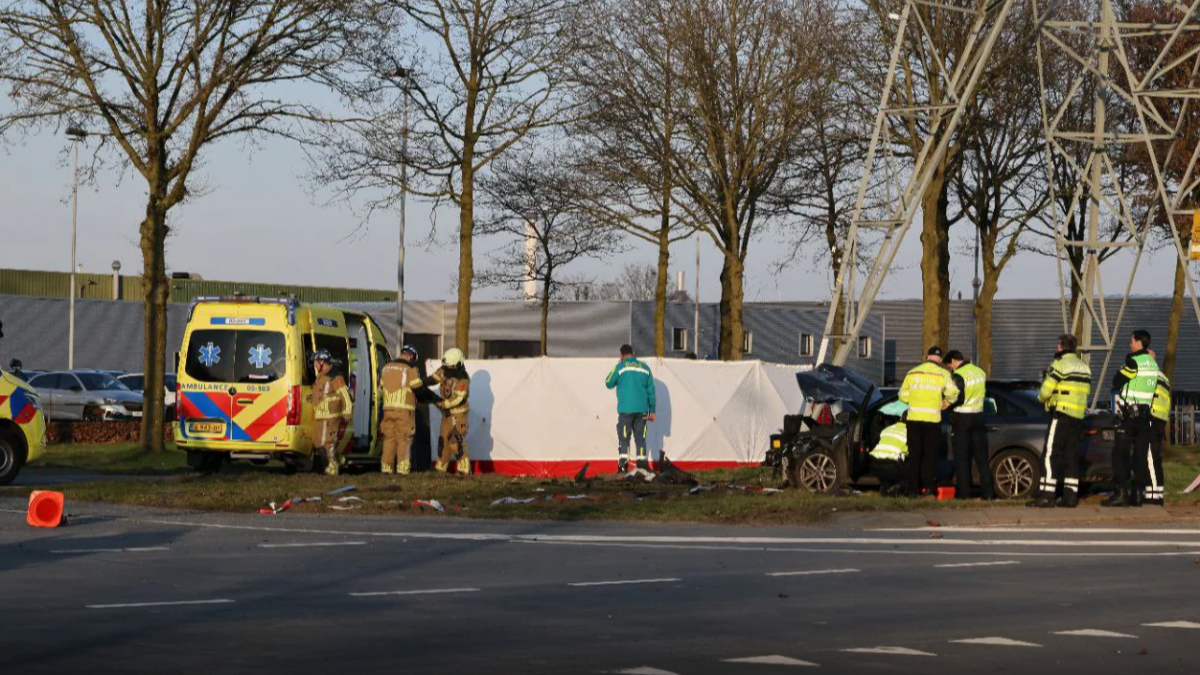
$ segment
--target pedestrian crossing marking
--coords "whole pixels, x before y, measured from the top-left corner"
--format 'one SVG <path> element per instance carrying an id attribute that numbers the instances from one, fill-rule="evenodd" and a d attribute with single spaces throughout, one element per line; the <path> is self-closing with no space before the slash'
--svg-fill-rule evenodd
<path id="1" fill-rule="evenodd" d="M 981 645 L 1002 646 L 1035 647 L 1042 647 L 1042 645 L 1000 637 L 983 637 L 981 638 L 976 638 L 956 640 L 951 640 L 952 643 Z"/>
<path id="2" fill-rule="evenodd" d="M 861 653 L 916 656 L 936 656 L 936 654 L 918 650 L 901 647 L 885 646 L 868 648 L 858 648 L 844 649 L 840 651 L 851 653 Z"/>
<path id="3" fill-rule="evenodd" d="M 1200 623 L 1188 621 L 1172 621 L 1168 622 L 1152 623 L 1143 624 L 1141 625 L 1148 627 L 1171 628 L 1196 629 L 1200 629 Z"/>
<path id="4" fill-rule="evenodd" d="M 1091 637 L 1128 638 L 1138 638 L 1134 635 L 1097 629 L 1083 629 L 1079 630 L 1054 632 L 1057 635 Z"/>
<path id="5" fill-rule="evenodd" d="M 808 666 L 817 666 L 818 664 L 789 657 L 778 655 L 763 656 L 729 659 L 725 659 L 724 662 L 731 663 L 745 663 L 750 664 L 773 665 Z"/>

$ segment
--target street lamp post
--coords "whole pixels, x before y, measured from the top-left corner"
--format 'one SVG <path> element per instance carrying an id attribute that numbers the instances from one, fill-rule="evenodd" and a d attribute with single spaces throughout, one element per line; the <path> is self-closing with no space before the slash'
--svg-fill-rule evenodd
<path id="1" fill-rule="evenodd" d="M 68 351 L 68 369 L 74 369 L 75 323 L 75 302 L 78 291 L 76 287 L 76 254 L 78 199 L 79 167 L 79 144 L 86 138 L 87 133 L 79 127 L 69 126 L 65 134 L 71 139 L 74 146 L 74 163 L 72 189 L 71 257 L 70 279 L 69 322 Z"/>
<path id="2" fill-rule="evenodd" d="M 404 343 L 404 302 L 406 222 L 406 200 L 408 189 L 407 167 L 408 160 L 409 118 L 411 71 L 399 66 L 393 75 L 403 80 L 403 108 L 401 154 L 401 183 L 397 285 L 397 338 L 396 353 L 398 354 Z"/>

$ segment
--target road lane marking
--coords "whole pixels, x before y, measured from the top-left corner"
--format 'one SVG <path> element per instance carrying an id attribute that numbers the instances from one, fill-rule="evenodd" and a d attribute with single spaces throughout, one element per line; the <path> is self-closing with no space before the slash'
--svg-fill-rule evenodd
<path id="1" fill-rule="evenodd" d="M 957 557 L 969 556 L 973 557 L 990 556 L 1044 558 L 1084 557 L 1131 558 L 1200 556 L 1200 550 L 1159 552 L 1030 552 L 1008 551 L 980 551 L 869 549 L 823 548 L 711 545 L 634 544 L 630 543 L 594 543 L 514 540 L 509 543 L 536 545 L 652 549 L 710 551 L 714 550 L 729 551 L 802 553 L 847 554 L 919 555 Z"/>
<path id="2" fill-rule="evenodd" d="M 85 608 L 94 609 L 142 608 L 147 607 L 174 606 L 203 605 L 228 604 L 236 602 L 231 599 L 212 599 L 210 600 L 173 601 L 131 603 L 86 605 Z"/>
<path id="3" fill-rule="evenodd" d="M 1139 528 L 1097 528 L 1085 527 L 1067 528 L 1063 527 L 1051 528 L 1000 526 L 922 526 L 907 528 L 875 528 L 863 530 L 867 532 L 897 533 L 902 532 L 914 533 L 935 531 L 940 532 L 969 533 L 1021 533 L 1044 534 L 1097 534 L 1170 535 L 1193 536 L 1200 535 L 1200 529 L 1164 528 L 1147 529 Z"/>
<path id="4" fill-rule="evenodd" d="M 347 542 L 321 542 L 299 543 L 267 544 L 258 544 L 259 548 L 275 549 L 276 548 L 293 548 L 316 547 L 358 546 L 366 544 L 368 542 L 360 541 L 351 541 Z"/>
<path id="5" fill-rule="evenodd" d="M 893 655 L 916 656 L 936 656 L 936 654 L 918 650 L 902 647 L 881 646 L 869 648 L 854 648 L 841 650 L 842 652 L 855 653 L 880 654 Z"/>
<path id="6" fill-rule="evenodd" d="M 956 568 L 969 567 L 992 566 L 1015 565 L 1020 564 L 1019 561 L 996 561 L 982 562 L 964 563 L 942 564 L 934 565 L 935 568 Z"/>
<path id="7" fill-rule="evenodd" d="M 61 549 L 51 550 L 50 553 L 55 554 L 70 554 L 93 553 L 128 552 L 142 552 L 165 551 L 171 550 L 167 547 L 130 547 L 126 548 L 99 548 L 77 549 Z"/>
<path id="8" fill-rule="evenodd" d="M 677 675 L 676 673 L 656 668 L 645 666 L 616 671 L 613 672 L 623 675 Z"/>
<path id="9" fill-rule="evenodd" d="M 395 591 L 351 592 L 349 595 L 353 597 L 405 596 L 415 595 L 438 594 L 468 593 L 473 592 L 481 592 L 480 588 L 452 588 L 448 589 L 427 589 L 417 590 Z"/>
<path id="10" fill-rule="evenodd" d="M 793 571 L 766 573 L 766 576 L 775 577 L 805 576 L 814 575 L 840 574 L 849 573 L 858 573 L 862 570 L 851 568 L 844 569 L 809 570 L 807 571 Z"/>
<path id="11" fill-rule="evenodd" d="M 1077 630 L 1056 632 L 1052 634 L 1059 635 L 1070 636 L 1093 637 L 1124 638 L 1137 638 L 1137 636 L 1129 634 L 1096 629 L 1081 629 Z"/>
<path id="12" fill-rule="evenodd" d="M 1171 622 L 1149 623 L 1141 625 L 1149 627 L 1169 628 L 1192 629 L 1200 629 L 1200 623 L 1197 623 L 1189 621 L 1169 621 Z"/>
<path id="13" fill-rule="evenodd" d="M 679 578 L 659 578 L 655 579 L 618 580 L 568 583 L 567 586 L 578 587 L 586 587 L 616 585 L 645 584 L 658 583 L 679 582 L 683 580 Z"/>
<path id="14" fill-rule="evenodd" d="M 723 662 L 730 663 L 740 663 L 770 665 L 806 666 L 815 667 L 819 664 L 779 655 L 770 655 L 768 656 L 763 656 L 729 659 L 722 660 Z"/>
<path id="15" fill-rule="evenodd" d="M 1000 637 L 985 637 L 981 638 L 975 638 L 956 640 L 951 640 L 950 643 L 999 646 L 1030 647 L 1042 647 L 1042 645 L 1034 643 L 1021 641 Z"/>

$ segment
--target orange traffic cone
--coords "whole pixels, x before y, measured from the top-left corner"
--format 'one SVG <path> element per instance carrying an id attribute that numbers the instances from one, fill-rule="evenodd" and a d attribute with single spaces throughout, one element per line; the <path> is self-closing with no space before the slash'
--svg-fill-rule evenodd
<path id="1" fill-rule="evenodd" d="M 64 507 L 64 496 L 62 492 L 38 490 L 31 492 L 27 516 L 27 523 L 31 526 L 52 528 L 57 527 L 62 523 Z"/>

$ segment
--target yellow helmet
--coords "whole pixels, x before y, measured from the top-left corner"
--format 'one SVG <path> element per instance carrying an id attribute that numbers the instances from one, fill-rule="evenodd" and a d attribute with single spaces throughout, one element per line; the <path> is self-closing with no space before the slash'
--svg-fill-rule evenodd
<path id="1" fill-rule="evenodd" d="M 454 367 L 463 363 L 465 357 L 461 349 L 455 348 L 451 348 L 445 352 L 442 361 L 445 366 Z"/>

